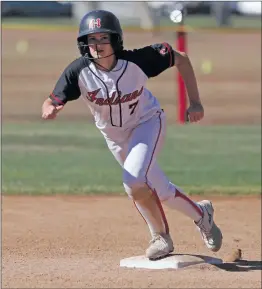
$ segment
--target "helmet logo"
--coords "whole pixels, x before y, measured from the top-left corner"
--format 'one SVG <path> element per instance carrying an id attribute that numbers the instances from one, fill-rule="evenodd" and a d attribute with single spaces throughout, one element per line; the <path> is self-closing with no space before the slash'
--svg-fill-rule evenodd
<path id="1" fill-rule="evenodd" d="M 99 18 L 95 18 L 97 19 L 91 19 L 89 22 L 89 29 L 91 29 L 100 28 L 101 26 L 101 19 Z"/>

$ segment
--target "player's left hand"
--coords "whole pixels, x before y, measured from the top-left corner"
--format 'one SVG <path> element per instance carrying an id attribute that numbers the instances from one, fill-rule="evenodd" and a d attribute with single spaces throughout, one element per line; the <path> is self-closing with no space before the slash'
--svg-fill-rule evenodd
<path id="1" fill-rule="evenodd" d="M 192 102 L 189 107 L 187 111 L 188 119 L 191 122 L 197 122 L 201 120 L 204 116 L 204 110 L 202 104 L 200 102 L 194 103 Z"/>

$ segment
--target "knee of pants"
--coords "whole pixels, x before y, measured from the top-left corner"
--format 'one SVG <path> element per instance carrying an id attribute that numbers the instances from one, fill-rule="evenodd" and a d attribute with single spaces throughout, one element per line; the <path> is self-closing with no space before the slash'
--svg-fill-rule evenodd
<path id="1" fill-rule="evenodd" d="M 141 200 L 147 197 L 149 191 L 150 191 L 146 181 L 146 177 L 145 176 L 141 176 L 135 177 L 126 172 L 124 172 L 123 175 L 123 184 L 126 192 L 131 199 L 136 200 Z"/>

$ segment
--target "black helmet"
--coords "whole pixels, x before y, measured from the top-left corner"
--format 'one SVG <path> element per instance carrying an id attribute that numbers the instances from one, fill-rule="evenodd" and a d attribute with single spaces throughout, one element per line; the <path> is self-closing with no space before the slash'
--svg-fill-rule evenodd
<path id="1" fill-rule="evenodd" d="M 113 48 L 114 52 L 118 51 L 123 49 L 123 33 L 118 18 L 112 13 L 108 11 L 102 10 L 95 10 L 86 14 L 82 19 L 80 23 L 78 36 L 77 41 L 78 47 L 80 51 L 81 55 L 85 56 L 87 54 L 88 57 L 91 58 L 87 41 L 87 35 L 94 33 L 109 33 L 111 36 L 111 44 Z"/>

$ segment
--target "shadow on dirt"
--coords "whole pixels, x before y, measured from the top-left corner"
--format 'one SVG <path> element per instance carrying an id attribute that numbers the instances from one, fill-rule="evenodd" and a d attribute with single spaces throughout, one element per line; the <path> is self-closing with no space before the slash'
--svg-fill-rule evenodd
<path id="1" fill-rule="evenodd" d="M 225 263 L 213 265 L 216 266 L 216 267 L 226 271 L 235 272 L 245 272 L 257 270 L 262 270 L 262 261 L 256 261 L 242 260 L 238 260 L 240 261 L 229 263 Z"/>
<path id="2" fill-rule="evenodd" d="M 191 256 L 199 258 L 205 261 L 205 263 L 210 264 L 210 265 L 220 269 L 223 270 L 231 272 L 245 272 L 257 270 L 262 270 L 262 261 L 253 261 L 241 259 L 234 262 L 225 262 L 221 259 L 203 255 L 191 254 L 171 254 L 172 257 L 172 255 L 181 256 Z"/>

